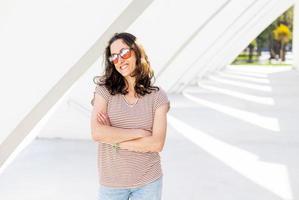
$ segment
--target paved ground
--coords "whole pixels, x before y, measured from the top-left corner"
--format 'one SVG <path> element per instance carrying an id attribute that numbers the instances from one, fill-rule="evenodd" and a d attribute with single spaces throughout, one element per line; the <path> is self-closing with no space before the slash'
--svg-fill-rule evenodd
<path id="1" fill-rule="evenodd" d="M 226 70 L 200 82 L 199 86 L 190 87 L 181 95 L 169 95 L 172 107 L 168 117 L 169 123 L 167 141 L 162 156 L 164 176 L 163 200 L 231 200 L 295 200 L 299 199 L 299 125 L 299 71 L 293 71 L 286 67 L 265 68 L 261 67 L 228 67 Z M 19 155 L 0 177 L 0 200 L 14 200 L 18 199 L 27 200 L 63 200 L 68 199 L 77 200 L 96 199 L 97 188 L 96 165 L 96 144 L 91 141 L 79 140 L 44 139 L 38 138 Z"/>

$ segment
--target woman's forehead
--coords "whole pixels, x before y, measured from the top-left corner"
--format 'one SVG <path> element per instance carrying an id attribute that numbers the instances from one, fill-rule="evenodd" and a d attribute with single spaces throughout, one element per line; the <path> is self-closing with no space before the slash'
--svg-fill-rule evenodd
<path id="1" fill-rule="evenodd" d="M 125 43 L 124 43 L 122 39 L 118 39 L 114 41 L 110 46 L 110 50 L 111 54 L 119 53 L 121 49 L 130 47 Z"/>

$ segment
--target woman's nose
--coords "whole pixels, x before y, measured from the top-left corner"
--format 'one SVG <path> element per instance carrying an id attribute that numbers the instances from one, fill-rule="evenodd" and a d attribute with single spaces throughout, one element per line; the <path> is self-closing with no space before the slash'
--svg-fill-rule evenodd
<path id="1" fill-rule="evenodd" d="M 119 63 L 122 64 L 124 63 L 125 59 L 123 59 L 120 55 L 119 58 Z"/>

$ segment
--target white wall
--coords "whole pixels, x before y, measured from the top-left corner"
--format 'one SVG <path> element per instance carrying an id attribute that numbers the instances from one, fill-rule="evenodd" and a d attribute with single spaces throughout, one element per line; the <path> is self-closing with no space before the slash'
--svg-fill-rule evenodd
<path id="1" fill-rule="evenodd" d="M 1 125 L 0 144 L 15 127 L 31 110 L 51 88 L 74 64 L 94 43 L 110 24 L 127 5 L 129 1 L 112 2 L 104 4 L 100 1 L 75 1 L 63 0 L 43 1 L 33 0 L 25 1 L 17 0 L 13 1 L 5 0 L 0 2 L 0 8 L 6 12 L 1 12 L 2 17 L 0 29 L 0 83 L 1 99 L 0 108 L 1 112 L 0 117 Z"/>

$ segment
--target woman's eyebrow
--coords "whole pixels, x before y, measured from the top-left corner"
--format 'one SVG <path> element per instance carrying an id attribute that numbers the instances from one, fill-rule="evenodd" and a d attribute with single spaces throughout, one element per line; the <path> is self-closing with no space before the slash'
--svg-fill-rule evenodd
<path id="1" fill-rule="evenodd" d="M 124 47 L 120 49 L 118 53 L 114 52 L 112 53 L 111 51 L 111 54 L 119 54 L 120 53 L 122 49 L 128 48 L 129 47 Z"/>
<path id="2" fill-rule="evenodd" d="M 113 52 L 110 53 L 113 54 L 117 54 L 119 53 Z"/>

